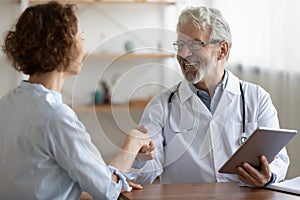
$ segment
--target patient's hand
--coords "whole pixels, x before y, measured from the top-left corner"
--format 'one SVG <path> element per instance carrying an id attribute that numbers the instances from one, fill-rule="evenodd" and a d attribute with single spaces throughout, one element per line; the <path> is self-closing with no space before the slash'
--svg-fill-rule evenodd
<path id="1" fill-rule="evenodd" d="M 93 197 L 89 194 L 88 193 L 83 191 L 81 196 L 80 199 L 81 200 L 93 200 Z"/>
<path id="2" fill-rule="evenodd" d="M 133 190 L 141 190 L 143 188 L 142 185 L 134 183 L 130 181 L 127 181 L 130 187 L 132 187 Z M 123 189 L 122 190 L 121 192 L 124 193 L 126 193 L 129 192 Z"/>

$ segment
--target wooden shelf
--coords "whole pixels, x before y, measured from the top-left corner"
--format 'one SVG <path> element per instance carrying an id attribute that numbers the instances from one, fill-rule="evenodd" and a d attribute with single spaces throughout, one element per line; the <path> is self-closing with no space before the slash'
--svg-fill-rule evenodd
<path id="1" fill-rule="evenodd" d="M 136 100 L 134 101 L 130 101 L 129 104 L 113 104 L 97 105 L 79 106 L 77 106 L 73 107 L 74 111 L 77 112 L 81 113 L 84 112 L 97 112 L 95 113 L 107 112 L 118 111 L 116 112 L 123 111 L 143 111 L 149 101 L 150 100 Z"/>
<path id="2" fill-rule="evenodd" d="M 115 59 L 119 58 L 118 59 L 155 59 L 172 58 L 176 55 L 172 54 L 162 53 L 119 53 L 121 54 L 115 53 L 99 53 L 95 54 L 90 54 L 86 55 L 86 58 L 94 58 L 109 59 L 113 58 Z"/>
<path id="3" fill-rule="evenodd" d="M 160 1 L 142 0 L 104 0 L 96 0 L 92 1 L 85 0 L 87 1 L 81 0 L 70 0 L 69 2 L 68 0 L 67 3 L 86 4 L 99 4 L 103 5 L 116 4 L 143 4 L 162 5 L 174 5 L 177 4 L 173 1 Z M 48 1 L 46 0 L 28 0 L 28 3 L 31 4 L 44 3 Z M 15 2 L 21 3 L 20 2 L 22 1 L 18 0 L 13 2 Z M 62 2 L 66 2 L 67 1 L 62 1 Z"/>

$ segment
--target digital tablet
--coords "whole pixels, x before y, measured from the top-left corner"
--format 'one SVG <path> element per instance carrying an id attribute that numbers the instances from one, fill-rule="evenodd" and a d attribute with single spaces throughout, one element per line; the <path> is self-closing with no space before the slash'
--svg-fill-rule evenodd
<path id="1" fill-rule="evenodd" d="M 255 168 L 259 169 L 260 165 L 259 156 L 264 155 L 267 159 L 269 163 L 273 160 L 276 154 L 278 154 L 281 149 L 290 141 L 292 137 L 296 135 L 297 130 L 285 129 L 275 129 L 262 127 L 258 127 L 253 133 L 246 141 L 227 161 L 219 170 L 220 173 L 224 173 L 235 174 L 237 173 L 236 167 L 244 162 L 251 164 Z"/>

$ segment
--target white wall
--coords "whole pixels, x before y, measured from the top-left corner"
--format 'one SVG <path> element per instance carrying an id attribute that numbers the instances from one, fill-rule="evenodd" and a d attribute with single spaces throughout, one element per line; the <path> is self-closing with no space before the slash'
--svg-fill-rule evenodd
<path id="1" fill-rule="evenodd" d="M 172 10 L 176 9 L 176 6 L 141 5 L 130 5 L 122 4 L 120 5 L 80 5 L 78 14 L 81 26 L 84 34 L 86 50 L 89 54 L 86 60 L 81 74 L 74 79 L 69 81 L 64 87 L 64 91 L 74 91 L 68 96 L 73 96 L 73 103 L 77 105 L 80 104 L 88 104 L 92 103 L 92 93 L 96 88 L 99 80 L 103 80 L 107 82 L 110 88 L 113 93 L 112 97 L 114 102 L 121 103 L 134 98 L 149 98 L 165 87 L 165 70 L 169 71 L 169 66 L 166 62 L 174 63 L 174 61 L 166 61 L 169 59 L 156 59 L 152 58 L 146 59 L 123 59 L 123 56 L 126 52 L 124 46 L 127 41 L 133 42 L 134 48 L 134 53 L 151 52 L 160 52 L 174 54 L 172 43 L 176 38 L 176 33 L 165 28 L 165 19 L 172 15 Z M 112 58 L 102 59 L 91 56 L 98 53 L 117 53 L 118 55 Z M 150 83 L 156 83 L 155 87 L 148 87 Z M 177 70 L 171 67 L 171 71 Z M 145 86 L 141 88 L 141 83 Z M 146 88 L 143 92 L 138 92 Z"/>
<path id="2" fill-rule="evenodd" d="M 0 19 L 1 17 L 0 24 L 0 33 L 1 38 L 0 40 L 2 46 L 4 36 L 6 31 L 9 30 L 20 10 L 20 6 L 16 4 L 12 4 L 3 0 L 4 1 L 0 3 Z M 14 69 L 11 67 L 5 58 L 2 51 L 0 51 L 0 72 L 1 76 L 0 83 L 1 87 L 0 88 L 0 98 L 4 94 L 10 89 L 14 88 L 16 85 L 18 76 Z"/>

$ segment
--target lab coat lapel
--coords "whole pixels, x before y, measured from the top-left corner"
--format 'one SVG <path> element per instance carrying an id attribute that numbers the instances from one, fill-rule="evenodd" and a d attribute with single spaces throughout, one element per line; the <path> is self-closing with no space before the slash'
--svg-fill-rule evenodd
<path id="1" fill-rule="evenodd" d="M 228 73 L 228 80 L 227 84 L 225 88 L 218 104 L 215 111 L 214 116 L 218 116 L 226 112 L 226 109 L 229 108 L 230 104 L 233 102 L 233 98 L 240 94 L 239 83 L 239 79 L 235 76 L 229 71 L 227 71 Z"/>
<path id="2" fill-rule="evenodd" d="M 236 98 L 240 91 L 239 90 L 239 82 L 238 78 L 228 71 L 229 73 L 228 81 L 226 86 L 224 89 L 223 93 L 215 111 L 215 112 L 212 117 L 210 124 L 210 129 L 211 141 L 212 149 L 221 148 L 220 140 L 221 135 L 224 131 L 225 125 L 227 123 L 225 123 L 228 118 L 227 116 L 231 115 L 232 113 L 232 109 L 236 105 L 230 105 L 234 102 L 234 98 Z"/>
<path id="3" fill-rule="evenodd" d="M 201 100 L 201 99 L 196 96 L 190 87 L 188 82 L 184 80 L 180 86 L 179 89 L 179 96 L 181 103 L 182 104 L 190 98 L 192 98 L 191 100 L 192 104 L 192 108 L 194 111 L 196 115 L 204 115 L 208 117 L 212 117 L 211 113 L 205 105 Z"/>

